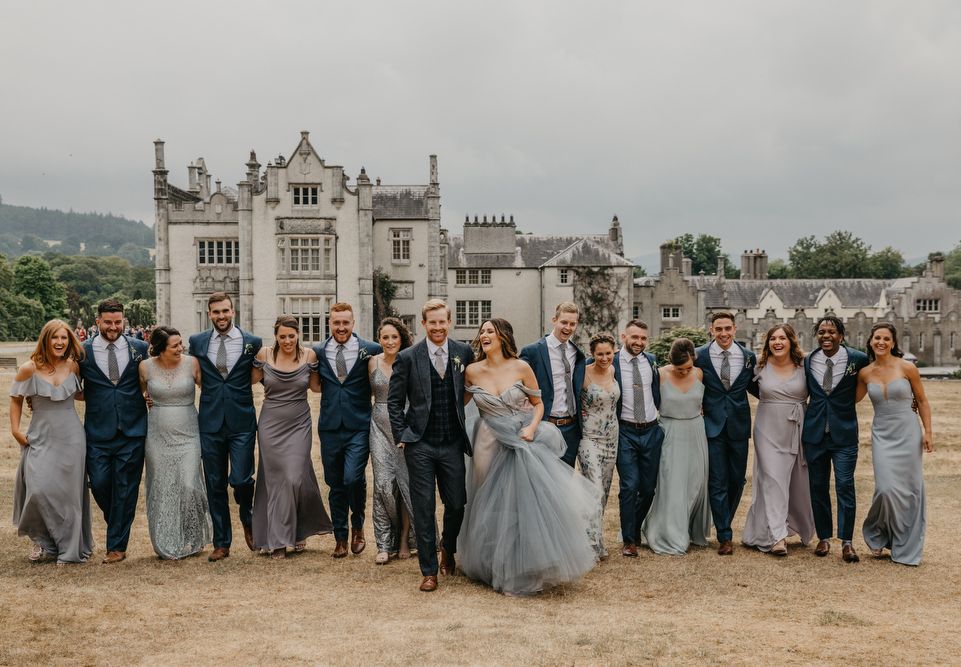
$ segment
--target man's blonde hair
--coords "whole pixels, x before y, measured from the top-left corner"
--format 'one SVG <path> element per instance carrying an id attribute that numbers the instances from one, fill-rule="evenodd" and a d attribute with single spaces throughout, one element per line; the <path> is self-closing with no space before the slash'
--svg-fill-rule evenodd
<path id="1" fill-rule="evenodd" d="M 572 302 L 565 301 L 560 303 L 556 306 L 555 313 L 555 318 L 559 317 L 563 313 L 571 313 L 579 316 L 579 310 L 576 304 Z"/>
<path id="2" fill-rule="evenodd" d="M 446 310 L 449 321 L 451 318 L 451 311 L 446 302 L 441 299 L 431 299 L 424 304 L 422 308 L 422 321 L 426 321 L 426 317 L 428 312 L 442 308 Z"/>

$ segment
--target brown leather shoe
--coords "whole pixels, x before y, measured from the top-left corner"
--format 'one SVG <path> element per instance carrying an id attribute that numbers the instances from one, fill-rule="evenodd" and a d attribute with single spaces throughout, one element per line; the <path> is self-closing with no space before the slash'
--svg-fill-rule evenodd
<path id="1" fill-rule="evenodd" d="M 337 540 L 336 543 L 335 548 L 332 554 L 332 558 L 343 558 L 348 555 L 347 540 Z"/>
<path id="2" fill-rule="evenodd" d="M 229 557 L 229 547 L 216 547 L 211 553 L 208 557 L 208 561 L 213 562 L 217 562 Z"/>
<path id="3" fill-rule="evenodd" d="M 622 550 L 622 556 L 635 558 L 638 557 L 638 553 L 637 546 L 632 543 L 624 543 Z"/>
<path id="4" fill-rule="evenodd" d="M 732 540 L 725 540 L 720 543 L 717 553 L 722 556 L 726 556 L 733 555 L 734 552 Z"/>
<path id="5" fill-rule="evenodd" d="M 438 581 L 436 575 L 428 575 L 424 577 L 419 589 L 422 592 L 432 592 L 436 590 L 438 586 Z"/>
<path id="6" fill-rule="evenodd" d="M 103 564 L 111 564 L 118 563 L 126 559 L 126 553 L 123 551 L 107 551 L 102 561 Z"/>
<path id="7" fill-rule="evenodd" d="M 843 544 L 842 549 L 842 561 L 849 563 L 857 563 L 860 559 L 853 547 L 853 545 L 848 543 L 849 544 Z"/>
<path id="8" fill-rule="evenodd" d="M 439 570 L 441 575 L 448 576 L 452 576 L 455 574 L 456 566 L 456 562 L 454 556 L 447 553 L 445 549 L 442 548 L 440 552 L 439 562 L 440 566 Z"/>
<path id="9" fill-rule="evenodd" d="M 830 553 L 831 545 L 829 540 L 819 540 L 814 552 L 816 556 L 821 557 L 825 557 Z"/>
<path id="10" fill-rule="evenodd" d="M 249 550 L 254 551 L 255 549 L 254 545 L 253 538 L 252 526 L 244 524 L 243 527 L 244 538 L 247 546 Z"/>
<path id="11" fill-rule="evenodd" d="M 352 529 L 351 552 L 355 555 L 359 555 L 365 549 L 366 543 L 363 533 L 363 529 Z"/>

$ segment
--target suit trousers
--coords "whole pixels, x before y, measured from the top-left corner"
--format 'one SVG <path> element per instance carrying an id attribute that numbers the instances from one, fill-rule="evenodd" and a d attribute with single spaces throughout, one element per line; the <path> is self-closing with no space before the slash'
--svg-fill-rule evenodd
<path id="1" fill-rule="evenodd" d="M 442 445 L 434 445 L 421 441 L 405 444 L 405 459 L 408 470 L 414 525 L 417 541 L 419 565 L 423 576 L 436 575 L 438 571 L 436 527 L 436 507 L 435 484 L 444 506 L 443 526 L 441 544 L 445 551 L 452 556 L 455 552 L 466 504 L 466 465 L 462 444 L 459 440 Z"/>
<path id="2" fill-rule="evenodd" d="M 664 436 L 662 428 L 658 425 L 642 430 L 621 425 L 618 438 L 618 448 L 616 464 L 619 478 L 619 499 L 622 539 L 625 544 L 637 544 L 640 536 L 640 528 L 652 504 L 657 482 L 661 452 Z"/>
<path id="3" fill-rule="evenodd" d="M 562 426 L 558 426 L 558 429 L 561 433 L 567 446 L 565 453 L 561 458 L 566 464 L 573 468 L 576 460 L 582 432 L 579 420 L 575 419 L 572 423 L 566 424 Z"/>
<path id="4" fill-rule="evenodd" d="M 838 537 L 843 541 L 852 541 L 856 510 L 856 495 L 854 481 L 854 476 L 858 455 L 858 443 L 840 443 L 833 440 L 830 433 L 825 433 L 823 440 L 818 445 L 804 444 L 805 457 L 808 463 L 812 506 L 818 539 L 829 539 L 832 535 L 833 523 L 830 490 L 831 469 L 833 464 L 838 511 Z"/>
<path id="5" fill-rule="evenodd" d="M 732 522 L 741 498 L 745 481 L 748 453 L 748 440 L 733 440 L 722 430 L 718 436 L 708 439 L 709 471 L 709 489 L 710 503 L 718 541 L 721 542 L 733 539 Z"/>
<path id="6" fill-rule="evenodd" d="M 363 529 L 365 517 L 366 495 L 366 468 L 369 456 L 369 428 L 360 431 L 340 430 L 318 430 L 325 482 L 329 488 L 329 504 L 335 539 L 343 541 L 348 539 L 348 518 L 351 527 L 358 531 Z"/>
<path id="7" fill-rule="evenodd" d="M 126 551 L 132 523 L 135 515 L 144 465 L 145 437 L 128 437 L 118 432 L 112 441 L 87 441 L 86 454 L 86 467 L 91 490 L 95 500 L 102 511 L 107 526 L 106 537 L 106 550 L 111 551 Z"/>
<path id="8" fill-rule="evenodd" d="M 230 434 L 201 432 L 201 452 L 209 507 L 214 533 L 214 548 L 231 547 L 232 533 L 227 488 L 229 484 L 234 490 L 234 498 L 238 505 L 241 523 L 249 527 L 252 522 L 252 505 L 254 490 L 254 454 L 255 432 Z"/>

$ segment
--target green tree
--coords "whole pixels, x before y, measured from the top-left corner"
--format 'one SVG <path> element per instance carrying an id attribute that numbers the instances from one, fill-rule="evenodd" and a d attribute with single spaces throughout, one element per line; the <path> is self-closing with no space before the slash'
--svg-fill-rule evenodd
<path id="1" fill-rule="evenodd" d="M 636 264 L 633 269 L 633 278 L 647 277 L 646 269 L 642 266 Z"/>
<path id="2" fill-rule="evenodd" d="M 15 293 L 36 301 L 42 305 L 42 312 L 45 320 L 65 317 L 67 313 L 66 289 L 56 278 L 49 264 L 43 259 L 37 256 L 25 255 L 17 260 L 14 269 L 14 289 Z"/>
<path id="3" fill-rule="evenodd" d="M 723 257 L 726 277 L 735 278 L 739 273 L 731 262 L 729 257 L 723 252 L 720 238 L 705 234 L 700 234 L 696 237 L 689 232 L 674 239 L 675 244 L 681 247 L 683 256 L 692 260 L 692 272 L 695 276 L 702 271 L 709 276 L 716 273 L 719 259 Z"/>
<path id="4" fill-rule="evenodd" d="M 374 271 L 373 276 L 374 315 L 373 320 L 375 324 L 375 329 L 380 326 L 380 322 L 386 317 L 390 316 L 397 317 L 398 313 L 391 304 L 396 294 L 397 287 L 385 270 L 378 266 Z"/>
<path id="5" fill-rule="evenodd" d="M 823 242 L 819 242 L 813 235 L 798 239 L 788 252 L 790 266 L 789 273 L 792 278 L 859 278 L 884 277 L 893 270 L 891 264 L 896 264 L 900 254 L 887 247 L 879 253 L 877 259 L 873 261 L 869 246 L 860 238 L 847 231 L 835 231 L 825 237 Z M 902 258 L 897 270 L 897 275 L 901 275 Z"/>
<path id="6" fill-rule="evenodd" d="M 870 277 L 875 278 L 892 279 L 900 277 L 911 270 L 906 265 L 902 253 L 890 246 L 887 246 L 881 250 L 871 254 L 868 259 L 867 266 L 867 271 Z"/>
<path id="7" fill-rule="evenodd" d="M 682 337 L 690 339 L 696 347 L 707 343 L 709 339 L 707 332 L 703 328 L 685 327 L 678 327 L 664 332 L 660 335 L 648 346 L 647 351 L 655 355 L 659 367 L 668 363 L 668 356 L 673 341 Z"/>
<path id="8" fill-rule="evenodd" d="M 151 264 L 152 262 L 150 255 L 147 249 L 128 242 L 120 246 L 116 253 L 117 256 L 128 261 L 132 266 L 141 266 Z"/>
<path id="9" fill-rule="evenodd" d="M 125 314 L 127 318 L 132 326 L 148 326 L 154 324 L 156 319 L 155 314 L 155 302 L 140 298 L 131 300 L 125 304 Z"/>
<path id="10" fill-rule="evenodd" d="M 789 277 L 789 268 L 785 260 L 781 259 L 774 259 L 769 262 L 768 269 L 768 279 L 785 279 Z"/>
<path id="11" fill-rule="evenodd" d="M 956 289 L 961 289 L 961 241 L 953 249 L 944 255 L 944 261 L 945 279 L 950 286 Z"/>

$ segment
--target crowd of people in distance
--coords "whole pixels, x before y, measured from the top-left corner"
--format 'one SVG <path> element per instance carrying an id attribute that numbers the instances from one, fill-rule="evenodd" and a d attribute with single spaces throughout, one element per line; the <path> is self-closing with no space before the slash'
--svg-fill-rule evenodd
<path id="1" fill-rule="evenodd" d="M 686 337 L 674 340 L 666 366 L 648 352 L 648 326 L 632 319 L 617 336 L 599 331 L 590 337 L 588 356 L 573 343 L 580 312 L 572 302 L 558 304 L 547 335 L 519 349 L 510 322 L 494 317 L 482 323 L 471 345 L 450 338 L 451 311 L 443 300 L 423 305 L 419 343 L 399 318 L 384 318 L 372 342 L 356 335 L 351 304 L 335 303 L 329 313 L 330 338 L 310 348 L 301 343 L 298 320 L 282 314 L 274 323 L 272 345 L 235 325 L 231 297 L 218 291 L 207 301 L 211 328 L 185 339 L 172 326 L 153 327 L 147 343 L 125 330 L 124 305 L 112 299 L 99 303 L 95 336 L 82 340 L 66 323 L 54 319 L 44 326 L 29 361 L 20 367 L 11 389 L 11 433 L 23 451 L 15 482 L 13 519 L 19 534 L 31 538 L 30 561 L 85 562 L 94 552 L 88 487 L 106 522 L 105 564 L 125 561 L 144 469 L 147 523 L 154 551 L 162 559 L 183 559 L 213 547 L 206 558 L 214 563 L 230 556 L 233 542 L 228 490 L 232 488 L 247 548 L 278 560 L 305 550 L 310 536 L 334 533 L 334 559 L 362 553 L 366 546 L 367 464 L 373 465 L 372 520 L 377 565 L 418 556 L 422 592 L 437 590 L 439 577 L 462 573 L 508 595 L 528 595 L 578 579 L 609 556 L 602 519 L 617 469 L 621 556 L 636 557 L 643 546 L 658 554 L 678 555 L 708 545 L 713 522 L 719 556 L 734 554 L 732 525 L 745 482 L 750 439 L 755 444 L 751 499 L 740 541 L 745 545 L 784 558 L 794 535 L 817 556 L 828 556 L 836 533 L 829 488 L 833 470 L 842 561 L 856 564 L 854 472 L 858 456 L 857 402 L 868 396 L 875 407 L 871 436 L 875 489 L 861 532 L 873 555 L 913 566 L 921 562 L 926 520 L 922 452 L 934 450 L 931 412 L 917 368 L 901 358 L 895 326 L 882 322 L 872 328 L 866 354 L 844 344 L 844 324 L 831 315 L 820 318 L 814 332 L 818 348 L 805 356 L 789 323 L 769 329 L 758 354 L 737 341 L 735 317 L 723 311 L 710 315 L 710 342 L 697 348 Z M 311 461 L 313 427 L 308 392 L 320 392 L 318 430 L 327 506 Z M 263 403 L 257 415 L 251 385 L 263 384 Z M 759 399 L 753 427 L 748 393 Z M 87 402 L 82 424 L 73 401 Z M 438 494 L 444 507 L 439 527 L 435 510 Z M 28 431 L 21 427 L 25 410 L 32 412 Z"/>

